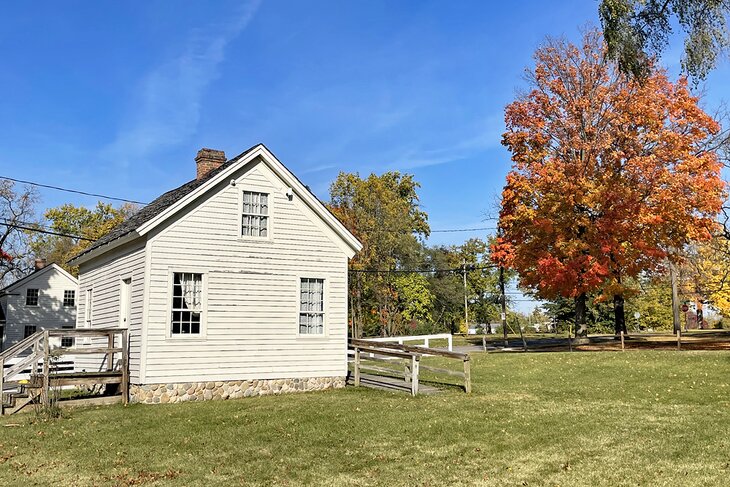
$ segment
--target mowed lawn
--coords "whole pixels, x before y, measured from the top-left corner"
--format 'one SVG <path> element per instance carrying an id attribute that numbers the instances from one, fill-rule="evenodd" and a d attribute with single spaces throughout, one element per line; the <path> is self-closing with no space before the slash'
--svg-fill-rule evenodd
<path id="1" fill-rule="evenodd" d="M 614 486 L 618 485 L 685 486 L 730 485 L 730 355 L 726 352 L 634 352 L 494 354 L 473 354 L 474 391 L 470 396 L 454 390 L 435 396 L 414 398 L 401 394 L 359 389 L 214 402 L 148 406 L 110 406 L 69 411 L 66 418 L 43 423 L 30 414 L 0 418 L 0 486 L 59 485 L 405 485 Z"/>

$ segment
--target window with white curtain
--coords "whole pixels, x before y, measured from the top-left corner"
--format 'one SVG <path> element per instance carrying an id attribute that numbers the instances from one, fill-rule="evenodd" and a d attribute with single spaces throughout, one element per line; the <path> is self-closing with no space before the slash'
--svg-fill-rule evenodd
<path id="1" fill-rule="evenodd" d="M 247 237 L 269 237 L 269 195 L 265 193 L 249 191 L 243 191 L 242 222 L 242 226 L 241 235 Z"/>
<path id="2" fill-rule="evenodd" d="M 300 284 L 300 301 L 299 324 L 299 334 L 324 334 L 324 317 L 325 313 L 324 304 L 324 279 L 302 278 Z"/>
<path id="3" fill-rule="evenodd" d="M 175 272 L 173 276 L 172 309 L 171 314 L 171 332 L 173 335 L 192 334 L 200 334 L 201 330 L 202 301 L 203 285 L 202 274 L 196 273 L 179 273 Z"/>

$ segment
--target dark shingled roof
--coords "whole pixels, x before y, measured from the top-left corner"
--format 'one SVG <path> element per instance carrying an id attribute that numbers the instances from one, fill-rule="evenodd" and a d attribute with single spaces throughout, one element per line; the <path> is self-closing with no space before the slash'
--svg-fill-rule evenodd
<path id="1" fill-rule="evenodd" d="M 200 179 L 195 179 L 188 182 L 175 189 L 168 191 L 141 209 L 136 213 L 110 231 L 72 259 L 73 260 L 91 251 L 122 237 L 132 232 L 180 200 L 210 179 L 214 177 L 235 162 L 262 144 L 256 144 L 250 148 L 211 171 L 204 177 Z"/>

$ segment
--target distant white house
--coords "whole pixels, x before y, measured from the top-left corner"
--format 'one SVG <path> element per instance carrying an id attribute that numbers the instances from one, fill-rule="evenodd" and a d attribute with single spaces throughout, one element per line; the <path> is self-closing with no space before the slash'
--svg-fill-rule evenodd
<path id="1" fill-rule="evenodd" d="M 56 264 L 45 265 L 45 261 L 37 260 L 35 271 L 0 290 L 0 350 L 4 350 L 36 332 L 47 329 L 74 328 L 76 321 L 78 280 Z M 70 342 L 63 345 L 70 346 Z"/>
<path id="2" fill-rule="evenodd" d="M 128 327 L 130 338 L 130 392 L 132 402 L 165 402 L 234 397 L 344 386 L 347 369 L 347 299 L 348 261 L 362 246 L 337 219 L 266 147 L 260 144 L 227 161 L 223 152 L 203 148 L 196 157 L 197 177 L 155 200 L 72 260 L 79 268 L 80 299 L 77 327 Z"/>

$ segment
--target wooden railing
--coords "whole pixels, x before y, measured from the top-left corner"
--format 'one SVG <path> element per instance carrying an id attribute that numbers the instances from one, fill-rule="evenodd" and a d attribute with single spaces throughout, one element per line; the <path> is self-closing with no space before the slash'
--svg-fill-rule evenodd
<path id="1" fill-rule="evenodd" d="M 30 369 L 32 387 L 40 390 L 40 396 L 46 405 L 50 400 L 50 391 L 51 383 L 62 385 L 85 385 L 102 383 L 106 384 L 119 383 L 124 405 L 128 403 L 129 391 L 128 342 L 128 330 L 123 328 L 109 328 L 105 329 L 54 329 L 39 331 L 11 347 L 0 354 L 0 415 L 2 411 L 2 390 L 17 386 L 19 375 Z M 51 362 L 65 355 L 76 355 L 100 354 L 104 356 L 103 371 L 85 373 L 56 371 Z M 76 346 L 77 338 L 102 338 L 104 345 Z M 52 338 L 75 338 L 73 347 L 52 347 Z M 119 359 L 115 368 L 114 356 L 119 354 Z M 5 367 L 12 360 L 13 366 Z"/>
<path id="2" fill-rule="evenodd" d="M 360 386 L 361 369 L 403 377 L 406 383 L 410 382 L 412 395 L 417 395 L 419 388 L 419 376 L 421 368 L 435 373 L 458 377 L 463 380 L 465 393 L 471 393 L 470 358 L 468 354 L 418 346 L 406 345 L 388 342 L 374 342 L 369 340 L 351 339 L 349 343 L 354 352 L 354 378 L 355 386 Z M 463 372 L 421 364 L 421 359 L 424 355 L 437 356 L 462 361 Z M 384 367 L 363 363 L 364 360 L 379 362 L 390 365 L 402 364 L 403 372 L 393 367 Z"/>

